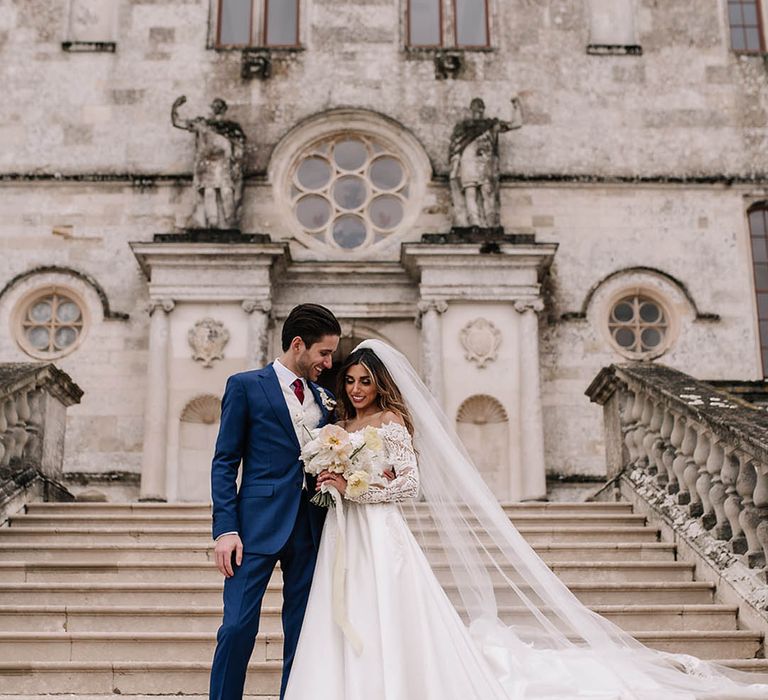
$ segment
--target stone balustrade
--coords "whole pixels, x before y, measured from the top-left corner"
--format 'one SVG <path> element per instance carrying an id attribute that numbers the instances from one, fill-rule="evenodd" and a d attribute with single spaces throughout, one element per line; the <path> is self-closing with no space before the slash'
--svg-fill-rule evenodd
<path id="1" fill-rule="evenodd" d="M 38 485 L 37 493 L 47 500 L 47 495 L 65 496 L 67 491 L 58 485 L 63 465 L 66 408 L 79 402 L 83 392 L 66 373 L 51 364 L 37 363 L 2 363 L 0 367 L 0 523 L 4 518 L 4 514 L 13 510 L 25 493 L 31 493 Z"/>
<path id="2" fill-rule="evenodd" d="M 727 544 L 728 551 L 764 578 L 768 571 L 768 413 L 763 409 L 676 370 L 657 364 L 610 365 L 599 373 L 586 392 L 592 401 L 603 406 L 609 476 L 627 475 L 636 487 L 641 487 L 658 503 L 665 501 L 677 506 L 676 527 L 702 530 L 715 541 Z M 714 554 L 718 546 L 709 548 Z"/>

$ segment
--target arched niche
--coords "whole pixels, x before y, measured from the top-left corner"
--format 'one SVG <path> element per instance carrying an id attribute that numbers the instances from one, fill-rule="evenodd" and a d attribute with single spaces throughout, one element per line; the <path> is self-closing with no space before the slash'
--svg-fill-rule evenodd
<path id="1" fill-rule="evenodd" d="M 221 409 L 221 400 L 210 393 L 196 397 L 187 403 L 180 415 L 178 473 L 178 500 L 189 502 L 210 502 L 210 469 L 220 421 Z"/>
<path id="2" fill-rule="evenodd" d="M 488 485 L 501 501 L 508 498 L 510 490 L 509 457 L 509 420 L 507 412 L 501 403 L 491 395 L 482 394 L 469 397 L 458 408 L 456 420 L 458 433 L 472 459 Z"/>

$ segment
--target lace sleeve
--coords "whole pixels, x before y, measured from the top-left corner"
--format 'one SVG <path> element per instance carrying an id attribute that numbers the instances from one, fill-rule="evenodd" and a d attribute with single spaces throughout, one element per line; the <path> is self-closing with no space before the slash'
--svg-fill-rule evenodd
<path id="1" fill-rule="evenodd" d="M 415 453 L 412 444 L 411 437 L 406 428 L 397 423 L 388 423 L 381 427 L 381 436 L 384 444 L 391 469 L 395 472 L 396 478 L 383 487 L 372 485 L 367 492 L 349 500 L 359 503 L 399 502 L 416 498 L 418 494 L 419 484 L 419 478 Z"/>

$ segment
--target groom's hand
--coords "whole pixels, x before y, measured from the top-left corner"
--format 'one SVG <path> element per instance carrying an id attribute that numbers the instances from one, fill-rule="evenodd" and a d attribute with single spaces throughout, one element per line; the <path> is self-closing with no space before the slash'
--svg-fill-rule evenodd
<path id="1" fill-rule="evenodd" d="M 235 554 L 235 562 L 238 567 L 242 564 L 243 544 L 238 534 L 228 534 L 221 537 L 216 541 L 214 551 L 216 566 L 220 573 L 226 577 L 231 577 L 235 574 L 232 564 L 232 554 Z"/>

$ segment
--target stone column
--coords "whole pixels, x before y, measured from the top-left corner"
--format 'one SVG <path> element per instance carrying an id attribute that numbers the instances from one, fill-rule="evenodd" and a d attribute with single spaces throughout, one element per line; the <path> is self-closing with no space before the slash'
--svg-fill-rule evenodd
<path id="1" fill-rule="evenodd" d="M 144 422 L 144 442 L 141 480 L 140 501 L 166 501 L 167 428 L 168 424 L 168 392 L 169 314 L 175 306 L 174 300 L 166 299 L 151 301 L 149 306 L 150 324 L 146 396 Z"/>
<path id="2" fill-rule="evenodd" d="M 268 300 L 246 299 L 241 304 L 243 311 L 249 315 L 248 323 L 247 344 L 248 344 L 246 358 L 248 369 L 256 369 L 264 367 L 268 361 L 268 331 L 269 315 L 273 304 Z"/>
<path id="3" fill-rule="evenodd" d="M 422 372 L 425 383 L 441 407 L 443 403 L 443 364 L 441 315 L 447 310 L 448 306 L 446 302 L 442 300 L 419 301 L 418 308 L 420 314 L 421 334 L 421 356 Z"/>
<path id="4" fill-rule="evenodd" d="M 521 431 L 522 485 L 522 498 L 530 498 L 546 497 L 546 468 L 544 455 L 543 427 L 541 401 L 538 324 L 538 313 L 544 309 L 544 303 L 540 298 L 527 301 L 517 301 L 514 305 L 515 309 L 520 315 L 520 332 L 519 341 L 520 355 L 519 372 Z"/>

